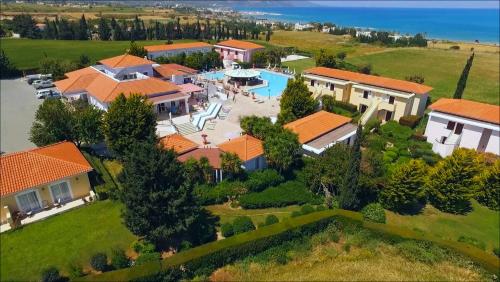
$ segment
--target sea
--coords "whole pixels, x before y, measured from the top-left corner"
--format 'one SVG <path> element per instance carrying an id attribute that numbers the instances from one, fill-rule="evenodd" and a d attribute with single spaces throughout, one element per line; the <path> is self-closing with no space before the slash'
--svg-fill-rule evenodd
<path id="1" fill-rule="evenodd" d="M 304 23 L 311 22 L 330 22 L 340 26 L 389 31 L 413 35 L 417 33 L 424 33 L 427 38 L 460 41 L 468 41 L 472 42 L 477 40 L 482 43 L 488 43 L 499 44 L 499 24 L 500 20 L 499 9 L 449 8 L 388 8 L 332 7 L 266 7 L 258 8 L 238 7 L 238 11 L 249 14 L 258 19 L 281 20 L 279 21 Z"/>

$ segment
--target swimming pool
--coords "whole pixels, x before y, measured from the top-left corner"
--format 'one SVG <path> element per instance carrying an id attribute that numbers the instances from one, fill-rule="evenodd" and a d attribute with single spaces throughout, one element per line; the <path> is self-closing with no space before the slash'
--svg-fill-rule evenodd
<path id="1" fill-rule="evenodd" d="M 280 96 L 285 88 L 290 77 L 285 75 L 265 70 L 259 70 L 261 73 L 260 78 L 267 81 L 268 85 L 251 89 L 250 88 L 249 92 L 253 92 L 258 95 L 264 97 L 268 97 L 269 95 L 272 97 Z"/>
<path id="2" fill-rule="evenodd" d="M 224 71 L 219 71 L 215 72 L 208 72 L 203 74 L 203 77 L 209 80 L 220 80 L 224 78 Z"/>

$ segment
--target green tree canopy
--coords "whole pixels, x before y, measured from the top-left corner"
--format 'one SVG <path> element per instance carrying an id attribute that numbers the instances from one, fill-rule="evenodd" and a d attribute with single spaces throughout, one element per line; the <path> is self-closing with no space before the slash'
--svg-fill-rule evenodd
<path id="1" fill-rule="evenodd" d="M 281 130 L 266 137 L 263 145 L 264 149 L 264 153 L 267 161 L 270 166 L 277 169 L 278 171 L 282 172 L 286 171 L 292 167 L 298 159 L 300 155 L 301 146 L 298 140 L 298 136 L 294 133 L 289 130 Z"/>
<path id="2" fill-rule="evenodd" d="M 265 140 L 267 136 L 269 136 L 281 130 L 280 126 L 274 125 L 269 117 L 259 117 L 255 115 L 245 116 L 240 119 L 240 125 L 244 132 L 244 133 L 252 136 L 256 138 L 261 140 Z"/>
<path id="3" fill-rule="evenodd" d="M 104 136 L 109 149 L 118 155 L 122 159 L 130 149 L 133 144 L 139 142 L 156 140 L 156 114 L 154 113 L 152 104 L 148 102 L 146 98 L 138 94 L 132 94 L 127 98 L 121 93 L 110 105 L 108 111 L 104 116 Z"/>
<path id="4" fill-rule="evenodd" d="M 131 42 L 128 50 L 127 51 L 128 54 L 139 57 L 143 58 L 147 56 L 147 51 L 143 46 L 139 46 L 137 43 L 133 42 Z"/>
<path id="5" fill-rule="evenodd" d="M 0 49 L 0 78 L 5 78 L 12 77 L 16 76 L 20 74 L 20 72 L 10 61 L 3 49 Z"/>
<path id="6" fill-rule="evenodd" d="M 186 185 L 186 181 L 181 163 L 177 161 L 176 156 L 171 150 L 163 150 L 154 142 L 134 142 L 130 148 L 130 152 L 125 160 L 122 175 L 122 200 L 124 207 L 122 214 L 125 224 L 133 233 L 139 236 L 144 236 L 158 247 L 174 246 L 179 244 L 196 222 L 202 212 L 193 198 L 191 186 Z"/>
<path id="7" fill-rule="evenodd" d="M 75 140 L 78 146 L 82 143 L 89 144 L 96 144 L 101 142 L 104 140 L 103 129 L 103 119 L 104 111 L 101 110 L 91 105 L 86 102 L 79 102 L 83 104 L 82 106 L 73 106 L 73 112 L 72 110 L 73 120 L 73 127 Z"/>
<path id="8" fill-rule="evenodd" d="M 358 208 L 360 203 L 359 194 L 358 189 L 359 191 L 360 164 L 361 166 L 361 146 L 360 144 L 362 136 L 362 129 L 359 125 L 356 134 L 356 138 L 354 144 L 351 149 L 351 154 L 347 169 L 346 174 L 340 187 L 339 196 L 338 194 L 339 207 L 346 209 L 352 210 Z"/>
<path id="9" fill-rule="evenodd" d="M 288 80 L 287 86 L 283 92 L 280 103 L 280 113 L 278 116 L 278 123 L 283 124 L 290 122 L 308 115 L 313 113 L 316 109 L 318 105 L 317 101 L 312 98 L 303 78 L 299 74 L 293 79 Z"/>
<path id="10" fill-rule="evenodd" d="M 240 158 L 236 154 L 228 152 L 223 152 L 220 157 L 221 157 L 221 168 L 224 174 L 224 178 L 231 180 L 232 179 L 237 179 L 244 175 L 244 171 L 242 167 L 243 164 Z"/>
<path id="11" fill-rule="evenodd" d="M 425 189 L 426 177 L 428 169 L 426 163 L 419 159 L 417 160 L 413 159 L 408 162 L 401 164 L 393 169 L 386 186 L 380 193 L 380 200 L 384 207 L 393 211 L 405 213 L 412 213 L 417 211 L 422 207 L 425 202 L 426 194 Z"/>
<path id="12" fill-rule="evenodd" d="M 486 169 L 479 175 L 478 180 L 475 197 L 478 201 L 480 203 L 494 210 L 499 210 L 500 208 L 500 160 L 497 159 L 495 162 Z"/>
<path id="13" fill-rule="evenodd" d="M 74 141 L 75 139 L 73 127 L 73 117 L 69 109 L 58 99 L 46 99 L 39 107 L 36 112 L 34 121 L 30 133 L 30 141 L 38 146 L 42 146 L 66 140 L 69 141 Z"/>
<path id="14" fill-rule="evenodd" d="M 316 57 L 316 66 L 326 67 L 331 68 L 335 68 L 337 67 L 337 63 L 336 58 L 334 54 L 326 53 L 328 52 L 324 49 L 321 49 Z"/>
<path id="15" fill-rule="evenodd" d="M 482 170 L 482 163 L 476 152 L 467 149 L 459 148 L 454 151 L 452 155 L 438 162 L 436 166 L 430 172 L 427 187 L 431 204 L 440 210 L 445 212 L 461 214 L 468 212 L 470 209 L 470 201 L 474 192 L 473 188 L 475 183 L 475 176 Z"/>

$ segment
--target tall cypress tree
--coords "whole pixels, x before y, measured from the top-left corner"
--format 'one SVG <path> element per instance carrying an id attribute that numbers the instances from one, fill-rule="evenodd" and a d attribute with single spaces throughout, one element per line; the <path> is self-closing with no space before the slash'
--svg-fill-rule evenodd
<path id="1" fill-rule="evenodd" d="M 99 21 L 98 30 L 99 37 L 100 39 L 105 41 L 109 40 L 111 35 L 111 31 L 105 18 L 101 17 Z"/>
<path id="2" fill-rule="evenodd" d="M 360 169 L 361 159 L 361 148 L 362 128 L 359 124 L 356 134 L 356 139 L 353 146 L 350 161 L 348 166 L 346 175 L 340 188 L 338 199 L 340 208 L 351 210 L 358 208 L 359 203 L 358 192 L 359 184 L 358 186 Z"/>
<path id="3" fill-rule="evenodd" d="M 466 87 L 466 84 L 468 77 L 473 61 L 474 57 L 474 53 L 473 52 L 467 61 L 467 62 L 457 83 L 457 85 L 453 98 L 456 99 L 461 99 L 463 95 L 463 93 Z"/>
<path id="4" fill-rule="evenodd" d="M 88 26 L 84 15 L 83 13 L 82 16 L 79 22 L 78 32 L 76 36 L 77 39 L 80 40 L 88 40 L 89 36 L 88 30 Z"/>

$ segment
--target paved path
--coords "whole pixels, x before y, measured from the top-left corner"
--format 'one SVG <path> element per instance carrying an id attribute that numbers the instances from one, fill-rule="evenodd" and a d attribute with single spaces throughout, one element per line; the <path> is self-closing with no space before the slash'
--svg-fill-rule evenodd
<path id="1" fill-rule="evenodd" d="M 15 79 L 11 80 L 0 80 L 0 151 L 8 153 L 16 151 L 29 149 L 36 146 L 28 140 L 29 136 L 29 132 L 33 121 L 36 110 L 43 100 L 38 100 L 35 96 L 35 89 L 30 85 L 20 79 Z"/>

